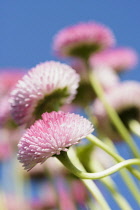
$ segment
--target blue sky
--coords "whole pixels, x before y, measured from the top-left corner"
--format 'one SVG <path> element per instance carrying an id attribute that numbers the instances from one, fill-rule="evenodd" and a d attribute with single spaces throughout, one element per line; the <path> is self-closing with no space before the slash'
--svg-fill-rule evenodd
<path id="1" fill-rule="evenodd" d="M 1 31 L 0 38 L 0 68 L 5 67 L 19 67 L 30 68 L 43 61 L 48 60 L 56 59 L 52 52 L 51 46 L 54 35 L 61 29 L 66 26 L 78 23 L 79 22 L 93 20 L 104 24 L 112 29 L 116 37 L 118 46 L 129 46 L 135 49 L 140 54 L 140 29 L 139 25 L 140 15 L 140 1 L 136 0 L 131 1 L 125 0 L 119 0 L 115 1 L 111 0 L 75 0 L 68 1 L 64 0 L 43 0 L 39 1 L 35 0 L 24 1 L 18 0 L 0 0 L 0 27 Z M 140 63 L 135 70 L 124 75 L 124 78 L 140 80 L 139 69 Z"/>

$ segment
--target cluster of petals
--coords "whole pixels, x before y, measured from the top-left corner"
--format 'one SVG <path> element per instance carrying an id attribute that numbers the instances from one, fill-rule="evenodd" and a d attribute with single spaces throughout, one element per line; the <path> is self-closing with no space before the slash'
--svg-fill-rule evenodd
<path id="1" fill-rule="evenodd" d="M 92 67 L 101 66 L 108 66 L 115 70 L 116 71 L 121 72 L 119 71 L 127 70 L 132 68 L 136 65 L 138 61 L 138 57 L 136 52 L 133 50 L 129 48 L 119 47 L 121 48 L 110 49 L 102 51 L 92 55 L 90 58 L 90 63 Z"/>
<path id="2" fill-rule="evenodd" d="M 45 113 L 42 116 L 42 120 L 39 120 L 34 123 L 25 133 L 21 139 L 18 145 L 19 150 L 18 154 L 18 158 L 20 162 L 21 162 L 26 170 L 30 170 L 33 167 L 38 163 L 42 163 L 48 158 L 53 156 L 54 155 L 59 155 L 61 151 L 67 151 L 69 147 L 73 145 L 78 143 L 82 138 L 84 138 L 93 131 L 93 126 L 90 121 L 76 114 L 72 113 L 65 113 L 61 111 L 57 112 Z"/>
<path id="3" fill-rule="evenodd" d="M 30 122 L 30 120 L 32 121 L 34 111 L 40 101 L 44 99 L 46 96 L 50 95 L 56 91 L 59 90 L 66 88 L 68 96 L 64 98 L 62 94 L 63 103 L 70 103 L 73 99 L 75 96 L 78 85 L 79 79 L 79 75 L 70 66 L 57 62 L 52 61 L 48 62 L 42 63 L 33 68 L 20 80 L 18 82 L 14 90 L 12 91 L 10 100 L 11 106 L 11 112 L 14 119 L 18 124 L 22 124 Z"/>
<path id="4" fill-rule="evenodd" d="M 55 36 L 54 41 L 53 48 L 57 55 L 64 57 L 66 56 L 70 56 L 69 52 L 74 48 L 77 46 L 84 45 L 82 44 L 89 45 L 98 45 L 100 49 L 104 49 L 112 46 L 116 43 L 115 42 L 114 36 L 110 29 L 103 25 L 95 22 L 89 22 L 85 23 L 83 22 L 63 29 Z"/>
<path id="5" fill-rule="evenodd" d="M 117 86 L 116 86 L 108 92 L 105 95 L 106 99 L 108 102 L 117 112 L 119 114 L 126 111 L 127 110 L 132 108 L 136 108 L 140 113 L 140 103 L 139 97 L 140 93 L 140 83 L 138 82 L 133 81 L 129 81 L 127 82 L 121 83 Z M 112 126 L 109 118 L 104 106 L 99 99 L 96 99 L 92 107 L 93 111 L 93 115 L 97 118 L 99 125 L 99 129 L 110 137 L 114 139 L 119 140 L 120 138 L 117 133 L 116 130 L 114 130 Z M 138 117 L 140 121 L 140 114 L 136 117 Z"/>

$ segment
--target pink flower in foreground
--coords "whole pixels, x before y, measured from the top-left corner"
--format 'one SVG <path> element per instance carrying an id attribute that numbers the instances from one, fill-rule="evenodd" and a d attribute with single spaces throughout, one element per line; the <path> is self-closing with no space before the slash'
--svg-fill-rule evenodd
<path id="1" fill-rule="evenodd" d="M 53 47 L 54 51 L 60 56 L 65 57 L 69 56 L 76 57 L 88 58 L 91 53 L 93 52 L 113 46 L 115 42 L 114 37 L 110 29 L 103 25 L 95 22 L 88 22 L 86 23 L 79 23 L 79 24 L 68 27 L 60 31 L 55 37 Z"/>
<path id="2" fill-rule="evenodd" d="M 120 117 L 125 126 L 129 129 L 129 122 L 132 120 L 136 120 L 140 122 L 140 97 L 139 99 L 140 91 L 140 83 L 138 82 L 129 81 L 129 82 L 120 83 L 119 85 L 115 87 L 107 93 L 106 92 L 105 96 L 108 102 L 116 111 Z M 93 108 L 93 115 L 97 118 L 99 125 L 99 129 L 108 136 L 114 140 L 120 140 L 121 138 L 114 126 L 111 122 L 103 105 L 98 98 L 96 100 L 93 105 L 92 110 Z"/>
<path id="3" fill-rule="evenodd" d="M 91 123 L 86 119 L 80 116 L 75 114 L 65 113 L 61 111 L 57 112 L 45 113 L 42 116 L 42 120 L 39 120 L 27 130 L 21 139 L 18 145 L 19 150 L 18 154 L 18 158 L 19 160 L 23 165 L 26 170 L 30 170 L 32 168 L 38 163 L 42 163 L 48 158 L 53 156 L 54 155 L 59 155 L 61 151 L 67 151 L 69 147 L 73 145 L 78 143 L 82 138 L 84 138 L 93 131 L 93 127 Z"/>
<path id="4" fill-rule="evenodd" d="M 51 62 L 42 63 L 31 69 L 18 83 L 15 88 L 12 92 L 10 101 L 11 105 L 11 112 L 13 117 L 18 124 L 22 124 L 26 123 L 30 124 L 30 122 L 40 117 L 43 112 L 47 111 L 49 112 L 58 109 L 62 105 L 66 103 L 70 103 L 75 96 L 78 85 L 79 80 L 79 76 L 72 68 L 67 65 L 56 62 L 51 61 Z"/>
<path id="5" fill-rule="evenodd" d="M 133 68 L 137 63 L 138 59 L 138 57 L 135 51 L 131 49 L 122 47 L 122 48 L 111 49 L 100 52 L 91 56 L 90 61 L 91 65 L 93 68 L 97 66 L 108 66 L 117 71 L 118 72 L 120 72 L 129 69 Z"/>

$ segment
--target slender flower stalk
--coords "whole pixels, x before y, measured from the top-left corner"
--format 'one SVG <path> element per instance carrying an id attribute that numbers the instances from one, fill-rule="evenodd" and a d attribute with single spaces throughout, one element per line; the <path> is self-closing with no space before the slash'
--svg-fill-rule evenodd
<path id="1" fill-rule="evenodd" d="M 118 115 L 114 109 L 110 106 L 108 102 L 107 102 L 102 89 L 100 85 L 100 84 L 96 78 L 96 77 L 93 72 L 91 74 L 89 71 L 89 78 L 92 86 L 97 95 L 103 104 L 108 114 L 110 119 L 120 134 L 121 136 L 128 145 L 133 153 L 135 157 L 140 158 L 140 153 L 136 145 L 131 136 L 120 119 Z"/>
<path id="2" fill-rule="evenodd" d="M 119 155 L 117 150 L 112 140 L 111 140 L 107 137 L 103 139 L 105 143 L 105 144 L 103 143 L 104 142 L 99 140 L 95 137 L 97 139 L 90 142 L 96 144 L 96 141 L 99 141 L 99 144 L 97 144 L 98 147 L 103 149 L 104 151 L 110 155 L 118 162 L 125 160 Z M 139 196 L 140 192 L 136 184 L 130 174 L 125 169 L 120 171 L 120 174 L 122 178 L 132 195 L 135 199 L 140 206 L 140 201 Z M 90 107 L 87 107 L 85 111 L 91 120 L 94 124 L 95 125 L 97 125 L 97 121 L 96 120 L 91 113 Z M 130 172 L 139 179 L 139 172 L 132 168 L 129 168 Z M 105 145 L 102 148 L 101 146 L 102 143 Z M 97 132 L 98 134 L 98 129 Z M 101 135 L 100 133 L 99 135 Z"/>
<path id="3" fill-rule="evenodd" d="M 63 150 L 60 155 L 56 156 L 65 167 L 72 173 L 78 177 L 82 179 L 92 179 L 94 180 L 103 178 L 112 174 L 120 170 L 121 169 L 131 165 L 140 165 L 140 160 L 138 159 L 131 159 L 123 161 L 105 170 L 101 172 L 93 173 L 88 173 L 81 171 L 73 165 L 69 158 L 67 154 L 67 152 L 63 152 Z"/>
<path id="4" fill-rule="evenodd" d="M 129 128 L 131 131 L 133 133 L 139 137 L 140 137 L 140 123 L 138 121 L 134 120 L 133 120 L 129 122 Z"/>
<path id="5" fill-rule="evenodd" d="M 132 207 L 130 205 L 120 192 L 119 192 L 115 183 L 111 177 L 106 177 L 100 180 L 103 185 L 105 185 L 105 186 L 110 192 L 112 196 L 120 208 L 120 209 L 125 210 L 123 209 L 132 210 Z M 93 163 L 93 161 L 90 162 L 90 169 L 95 172 L 98 171 L 102 171 L 104 169 L 100 163 L 100 162 L 96 160 L 97 161 Z"/>
<path id="6" fill-rule="evenodd" d="M 83 179 L 81 179 L 81 180 L 87 188 L 93 197 L 99 204 L 102 208 L 104 210 L 111 210 L 107 202 L 97 186 L 93 180 Z M 73 148 L 70 148 L 69 153 L 71 157 L 72 162 L 74 162 L 77 167 L 83 171 L 87 172 L 85 170 L 85 169 L 77 157 L 77 156 Z M 91 205 L 93 210 L 94 209 L 93 207 L 94 205 L 91 201 L 90 203 L 90 207 Z"/>
<path id="7" fill-rule="evenodd" d="M 110 147 L 101 141 L 96 137 L 93 135 L 91 134 L 86 137 L 89 141 L 90 141 L 95 145 L 101 148 L 102 149 L 114 158 L 117 162 L 121 162 L 125 160 L 120 156 L 110 149 Z M 140 173 L 133 168 L 131 167 L 127 167 L 128 170 L 135 176 L 140 180 Z"/>
<path id="8" fill-rule="evenodd" d="M 126 185 L 131 193 L 131 194 L 135 199 L 140 206 L 140 201 L 139 197 L 140 191 L 138 187 L 134 181 L 129 173 L 124 169 L 125 170 L 121 170 L 120 173 L 121 176 L 123 180 L 126 184 Z M 113 150 L 116 154 L 117 152 L 116 147 L 114 145 L 112 141 L 113 140 L 111 140 L 108 138 L 104 138 L 104 142 L 108 145 L 112 152 Z"/>

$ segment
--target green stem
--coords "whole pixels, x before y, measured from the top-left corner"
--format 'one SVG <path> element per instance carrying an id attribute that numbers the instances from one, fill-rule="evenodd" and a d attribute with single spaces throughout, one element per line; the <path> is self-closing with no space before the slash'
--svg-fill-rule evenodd
<path id="1" fill-rule="evenodd" d="M 133 120 L 129 122 L 129 127 L 132 132 L 139 137 L 140 137 L 140 123 L 138 121 L 134 120 Z"/>
<path id="2" fill-rule="evenodd" d="M 17 157 L 14 156 L 12 160 L 13 167 L 14 171 L 13 169 L 13 174 L 15 185 L 15 192 L 17 196 L 21 199 L 22 198 L 24 198 L 24 184 L 25 186 L 24 180 L 25 182 L 23 172 L 24 172 L 22 168 L 21 170 L 18 160 L 17 162 Z"/>
<path id="3" fill-rule="evenodd" d="M 140 193 L 139 188 L 137 186 L 129 173 L 124 169 L 125 170 L 121 170 L 120 173 L 120 174 L 122 178 L 126 184 L 126 185 L 130 191 L 132 195 L 138 203 L 139 205 L 140 203 L 139 195 Z M 109 148 L 115 152 L 116 154 L 117 152 L 116 148 L 113 143 L 109 138 L 105 138 L 104 140 L 107 145 L 109 145 Z"/>
<path id="4" fill-rule="evenodd" d="M 140 153 L 136 145 L 126 128 L 123 123 L 120 119 L 117 113 L 114 109 L 107 101 L 104 95 L 104 93 L 100 84 L 93 72 L 89 72 L 89 79 L 93 88 L 99 99 L 100 99 L 104 106 L 107 112 L 110 119 L 120 134 L 121 136 L 128 145 L 135 156 L 135 157 L 140 158 Z"/>
<path id="5" fill-rule="evenodd" d="M 120 171 L 120 174 L 125 183 L 129 190 L 132 195 L 137 202 L 139 205 L 140 203 L 140 201 L 139 196 L 140 192 L 138 187 L 131 176 L 126 169 L 124 169 Z M 122 157 L 117 154 L 114 153 L 118 153 L 118 151 L 117 151 L 115 146 L 112 140 L 111 140 L 107 137 L 103 139 L 105 140 L 103 141 L 108 145 L 104 145 L 107 146 L 105 151 L 111 155 L 112 156 L 113 156 L 116 161 L 119 162 L 125 160 Z M 136 177 L 139 177 L 139 172 L 134 169 L 130 167 L 130 173 L 131 171 L 133 175 L 136 175 Z M 90 107 L 87 107 L 85 111 L 87 113 L 88 117 L 92 116 L 91 113 Z M 97 121 L 93 118 L 91 118 L 91 122 L 92 120 L 94 125 L 95 125 Z M 115 156 L 113 155 L 115 154 Z M 97 131 L 98 133 L 98 130 Z"/>
<path id="6" fill-rule="evenodd" d="M 140 160 L 138 159 L 132 159 L 126 160 L 115 165 L 101 172 L 93 173 L 88 173 L 81 171 L 73 165 L 69 158 L 67 154 L 67 152 L 62 151 L 60 155 L 56 156 L 65 167 L 72 173 L 76 176 L 82 179 L 90 179 L 94 180 L 98 179 L 103 178 L 112 174 L 120 170 L 121 169 L 126 167 L 130 165 L 140 165 Z"/>
<path id="7" fill-rule="evenodd" d="M 120 209 L 125 210 L 123 209 L 132 210 L 132 208 L 125 198 L 119 193 L 116 185 L 114 181 L 109 177 L 106 177 L 100 180 L 108 189 L 116 202 L 120 208 Z M 94 171 L 99 171 L 103 170 L 103 168 L 101 164 L 97 161 L 93 163 L 93 161 L 91 161 L 90 166 L 91 170 Z"/>
<path id="8" fill-rule="evenodd" d="M 80 180 L 83 182 L 83 183 L 87 188 L 93 197 L 98 203 L 101 206 L 103 210 L 111 210 L 111 209 L 105 199 L 97 186 L 94 182 L 93 180 L 83 179 Z M 77 157 L 77 156 L 73 148 L 71 147 L 69 150 L 70 155 L 72 160 L 80 170 L 85 171 L 85 169 Z M 94 207 L 95 201 L 93 205 L 92 201 L 91 199 L 90 206 L 92 202 L 92 207 Z"/>
<path id="9" fill-rule="evenodd" d="M 110 149 L 111 148 L 96 137 L 93 135 L 91 134 L 86 137 L 86 138 L 95 145 L 101 148 L 102 149 L 114 158 L 117 162 L 121 162 L 125 160 L 120 156 L 118 154 L 114 153 L 114 151 Z M 133 168 L 129 166 L 126 168 L 135 176 L 140 180 L 140 173 L 136 170 Z"/>

